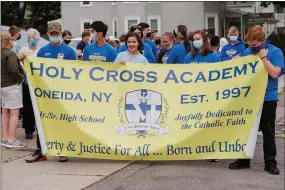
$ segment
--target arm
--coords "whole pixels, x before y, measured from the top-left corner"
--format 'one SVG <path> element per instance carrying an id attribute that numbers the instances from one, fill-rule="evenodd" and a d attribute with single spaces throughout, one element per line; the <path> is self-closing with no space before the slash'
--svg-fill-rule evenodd
<path id="1" fill-rule="evenodd" d="M 83 56 L 82 60 L 87 61 L 89 61 L 89 56 L 88 49 L 86 46 L 83 51 Z"/>
<path id="2" fill-rule="evenodd" d="M 221 52 L 220 59 L 221 61 L 225 61 L 228 60 L 228 57 L 226 53 L 225 47 L 224 47 Z"/>
<path id="3" fill-rule="evenodd" d="M 172 48 L 170 52 L 166 61 L 166 63 L 175 63 L 176 54 L 175 49 L 176 48 Z"/>
<path id="4" fill-rule="evenodd" d="M 191 59 L 190 54 L 191 53 L 188 53 L 185 58 L 184 63 L 185 64 L 190 64 Z"/>
<path id="5" fill-rule="evenodd" d="M 156 59 L 154 55 L 153 54 L 152 50 L 149 45 L 144 44 L 144 55 L 150 64 L 151 63 L 156 63 Z"/>
<path id="6" fill-rule="evenodd" d="M 115 49 L 114 48 L 111 50 L 110 61 L 111 62 L 115 62 L 116 56 L 117 58 L 117 53 Z"/>
<path id="7" fill-rule="evenodd" d="M 68 59 L 73 60 L 77 60 L 77 56 L 74 49 L 70 48 L 72 49 L 70 54 L 70 58 Z"/>
<path id="8" fill-rule="evenodd" d="M 7 66 L 8 72 L 14 80 L 20 83 L 22 83 L 23 82 L 24 76 L 20 71 L 18 61 L 18 57 L 14 54 L 12 54 L 7 57 Z"/>
<path id="9" fill-rule="evenodd" d="M 121 53 L 119 53 L 114 61 L 116 63 L 122 62 L 121 61 Z"/>
<path id="10" fill-rule="evenodd" d="M 261 58 L 265 68 L 271 78 L 275 79 L 279 77 L 282 70 L 283 68 L 284 70 L 284 65 L 283 61 L 284 59 L 281 51 L 276 51 L 271 53 L 275 55 L 272 55 L 272 56 L 271 60 L 268 60 L 267 56 L 267 51 L 264 49 L 262 49 L 259 53 L 260 58 Z"/>

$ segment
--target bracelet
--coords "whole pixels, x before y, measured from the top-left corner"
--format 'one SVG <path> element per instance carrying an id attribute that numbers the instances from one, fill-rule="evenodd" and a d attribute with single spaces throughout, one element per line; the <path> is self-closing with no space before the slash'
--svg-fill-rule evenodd
<path id="1" fill-rule="evenodd" d="M 260 59 L 264 60 L 262 59 L 267 58 L 267 56 L 265 56 Z"/>

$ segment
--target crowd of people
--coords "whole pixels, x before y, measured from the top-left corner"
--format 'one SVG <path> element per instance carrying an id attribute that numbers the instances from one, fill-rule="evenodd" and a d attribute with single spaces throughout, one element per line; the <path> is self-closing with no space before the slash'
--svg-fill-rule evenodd
<path id="1" fill-rule="evenodd" d="M 23 67 L 25 56 L 34 56 L 53 59 L 57 59 L 78 60 L 100 62 L 115 62 L 123 64 L 135 63 L 154 64 L 204 64 L 221 62 L 252 54 L 257 54 L 261 59 L 268 74 L 268 80 L 260 123 L 260 129 L 263 134 L 265 170 L 272 174 L 279 174 L 276 159 L 275 128 L 276 110 L 278 98 L 278 79 L 284 72 L 284 58 L 281 50 L 268 42 L 265 38 L 265 33 L 262 27 L 257 25 L 248 30 L 246 37 L 249 47 L 246 49 L 243 41 L 241 40 L 238 28 L 234 26 L 229 27 L 227 38 L 220 38 L 217 36 L 210 36 L 206 30 L 188 31 L 187 27 L 183 25 L 178 25 L 174 30 L 163 33 L 161 37 L 158 32 L 151 32 L 149 24 L 145 23 L 140 23 L 131 27 L 129 32 L 120 36 L 119 39 L 112 37 L 107 37 L 108 26 L 101 21 L 95 21 L 90 26 L 91 32 L 87 31 L 82 32 L 82 41 L 78 43 L 76 50 L 69 45 L 72 38 L 71 32 L 67 30 L 63 31 L 61 25 L 56 22 L 52 22 L 48 25 L 47 32 L 49 39 L 49 43 L 42 47 L 38 46 L 40 35 L 38 31 L 32 28 L 27 31 L 28 35 L 28 47 L 19 47 L 17 41 L 20 37 L 20 29 L 15 26 L 10 27 L 9 32 L 1 34 L 1 69 L 2 135 L 1 146 L 9 148 L 22 148 L 26 145 L 16 139 L 16 130 L 18 126 L 19 114 L 20 108 L 23 108 L 23 128 L 25 128 L 26 139 L 32 139 L 36 129 L 33 108 L 30 95 L 29 86 L 26 79 Z M 48 159 L 42 153 L 39 138 L 37 135 L 37 149 L 30 158 L 26 159 L 27 164 Z M 230 164 L 230 169 L 250 168 L 250 159 L 240 159 L 235 162 Z M 64 162 L 68 161 L 68 157 L 60 156 L 59 161 Z"/>

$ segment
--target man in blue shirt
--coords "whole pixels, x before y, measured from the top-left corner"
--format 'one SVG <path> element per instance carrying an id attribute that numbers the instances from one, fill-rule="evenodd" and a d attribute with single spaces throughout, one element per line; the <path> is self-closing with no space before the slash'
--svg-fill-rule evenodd
<path id="1" fill-rule="evenodd" d="M 242 40 L 240 39 L 239 38 L 239 32 L 237 27 L 235 26 L 231 26 L 233 27 L 230 27 L 228 35 L 229 41 L 229 43 L 223 47 L 222 51 L 221 52 L 221 61 L 231 60 L 234 57 L 241 54 L 245 50 L 245 46 Z"/>
<path id="2" fill-rule="evenodd" d="M 116 58 L 117 54 L 117 53 L 116 49 L 106 42 L 105 38 L 108 28 L 108 26 L 101 21 L 94 21 L 90 26 L 91 30 L 91 34 L 92 44 L 89 45 L 84 48 L 83 53 L 83 60 L 87 61 L 104 62 L 114 62 Z"/>
<path id="3" fill-rule="evenodd" d="M 64 43 L 63 44 L 62 33 L 62 29 L 60 24 L 56 22 L 51 22 L 48 26 L 47 32 L 49 39 L 50 43 L 46 45 L 39 49 L 37 56 L 38 57 L 48 58 L 55 59 L 77 60 L 77 57 L 75 51 L 70 47 Z M 40 144 L 39 137 L 37 134 L 37 149 L 31 157 L 25 160 L 27 163 L 31 163 L 46 160 L 46 157 L 42 155 L 41 147 Z M 64 156 L 60 156 L 59 159 L 60 162 L 64 162 L 68 161 L 68 158 Z"/>
<path id="4" fill-rule="evenodd" d="M 263 169 L 271 174 L 279 175 L 279 171 L 277 167 L 276 156 L 277 153 L 275 139 L 275 126 L 276 112 L 278 97 L 278 79 L 283 69 L 284 71 L 284 58 L 281 50 L 278 48 L 268 43 L 265 39 L 265 35 L 264 31 L 262 27 L 257 25 L 251 28 L 248 32 L 246 36 L 249 46 L 240 56 L 246 56 L 252 54 L 258 54 L 260 57 L 265 68 L 268 73 L 268 80 L 263 106 L 259 128 L 260 128 L 263 134 L 263 145 L 265 168 Z M 230 169 L 237 169 L 250 168 L 250 159 L 239 159 L 235 162 L 230 164 Z"/>

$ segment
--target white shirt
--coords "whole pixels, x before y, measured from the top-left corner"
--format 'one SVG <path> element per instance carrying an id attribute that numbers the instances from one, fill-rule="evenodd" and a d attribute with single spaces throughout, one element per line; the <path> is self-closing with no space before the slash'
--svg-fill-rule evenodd
<path id="1" fill-rule="evenodd" d="M 39 50 L 39 48 L 34 51 L 35 50 L 32 50 L 28 47 L 24 47 L 20 49 L 18 53 L 21 54 L 22 53 L 26 55 L 27 56 L 35 56 L 36 57 Z"/>
<path id="2" fill-rule="evenodd" d="M 139 63 L 149 63 L 145 57 L 140 53 L 136 54 L 131 54 L 127 51 L 126 51 L 119 53 L 116 58 L 114 62 L 122 62 Z"/>

